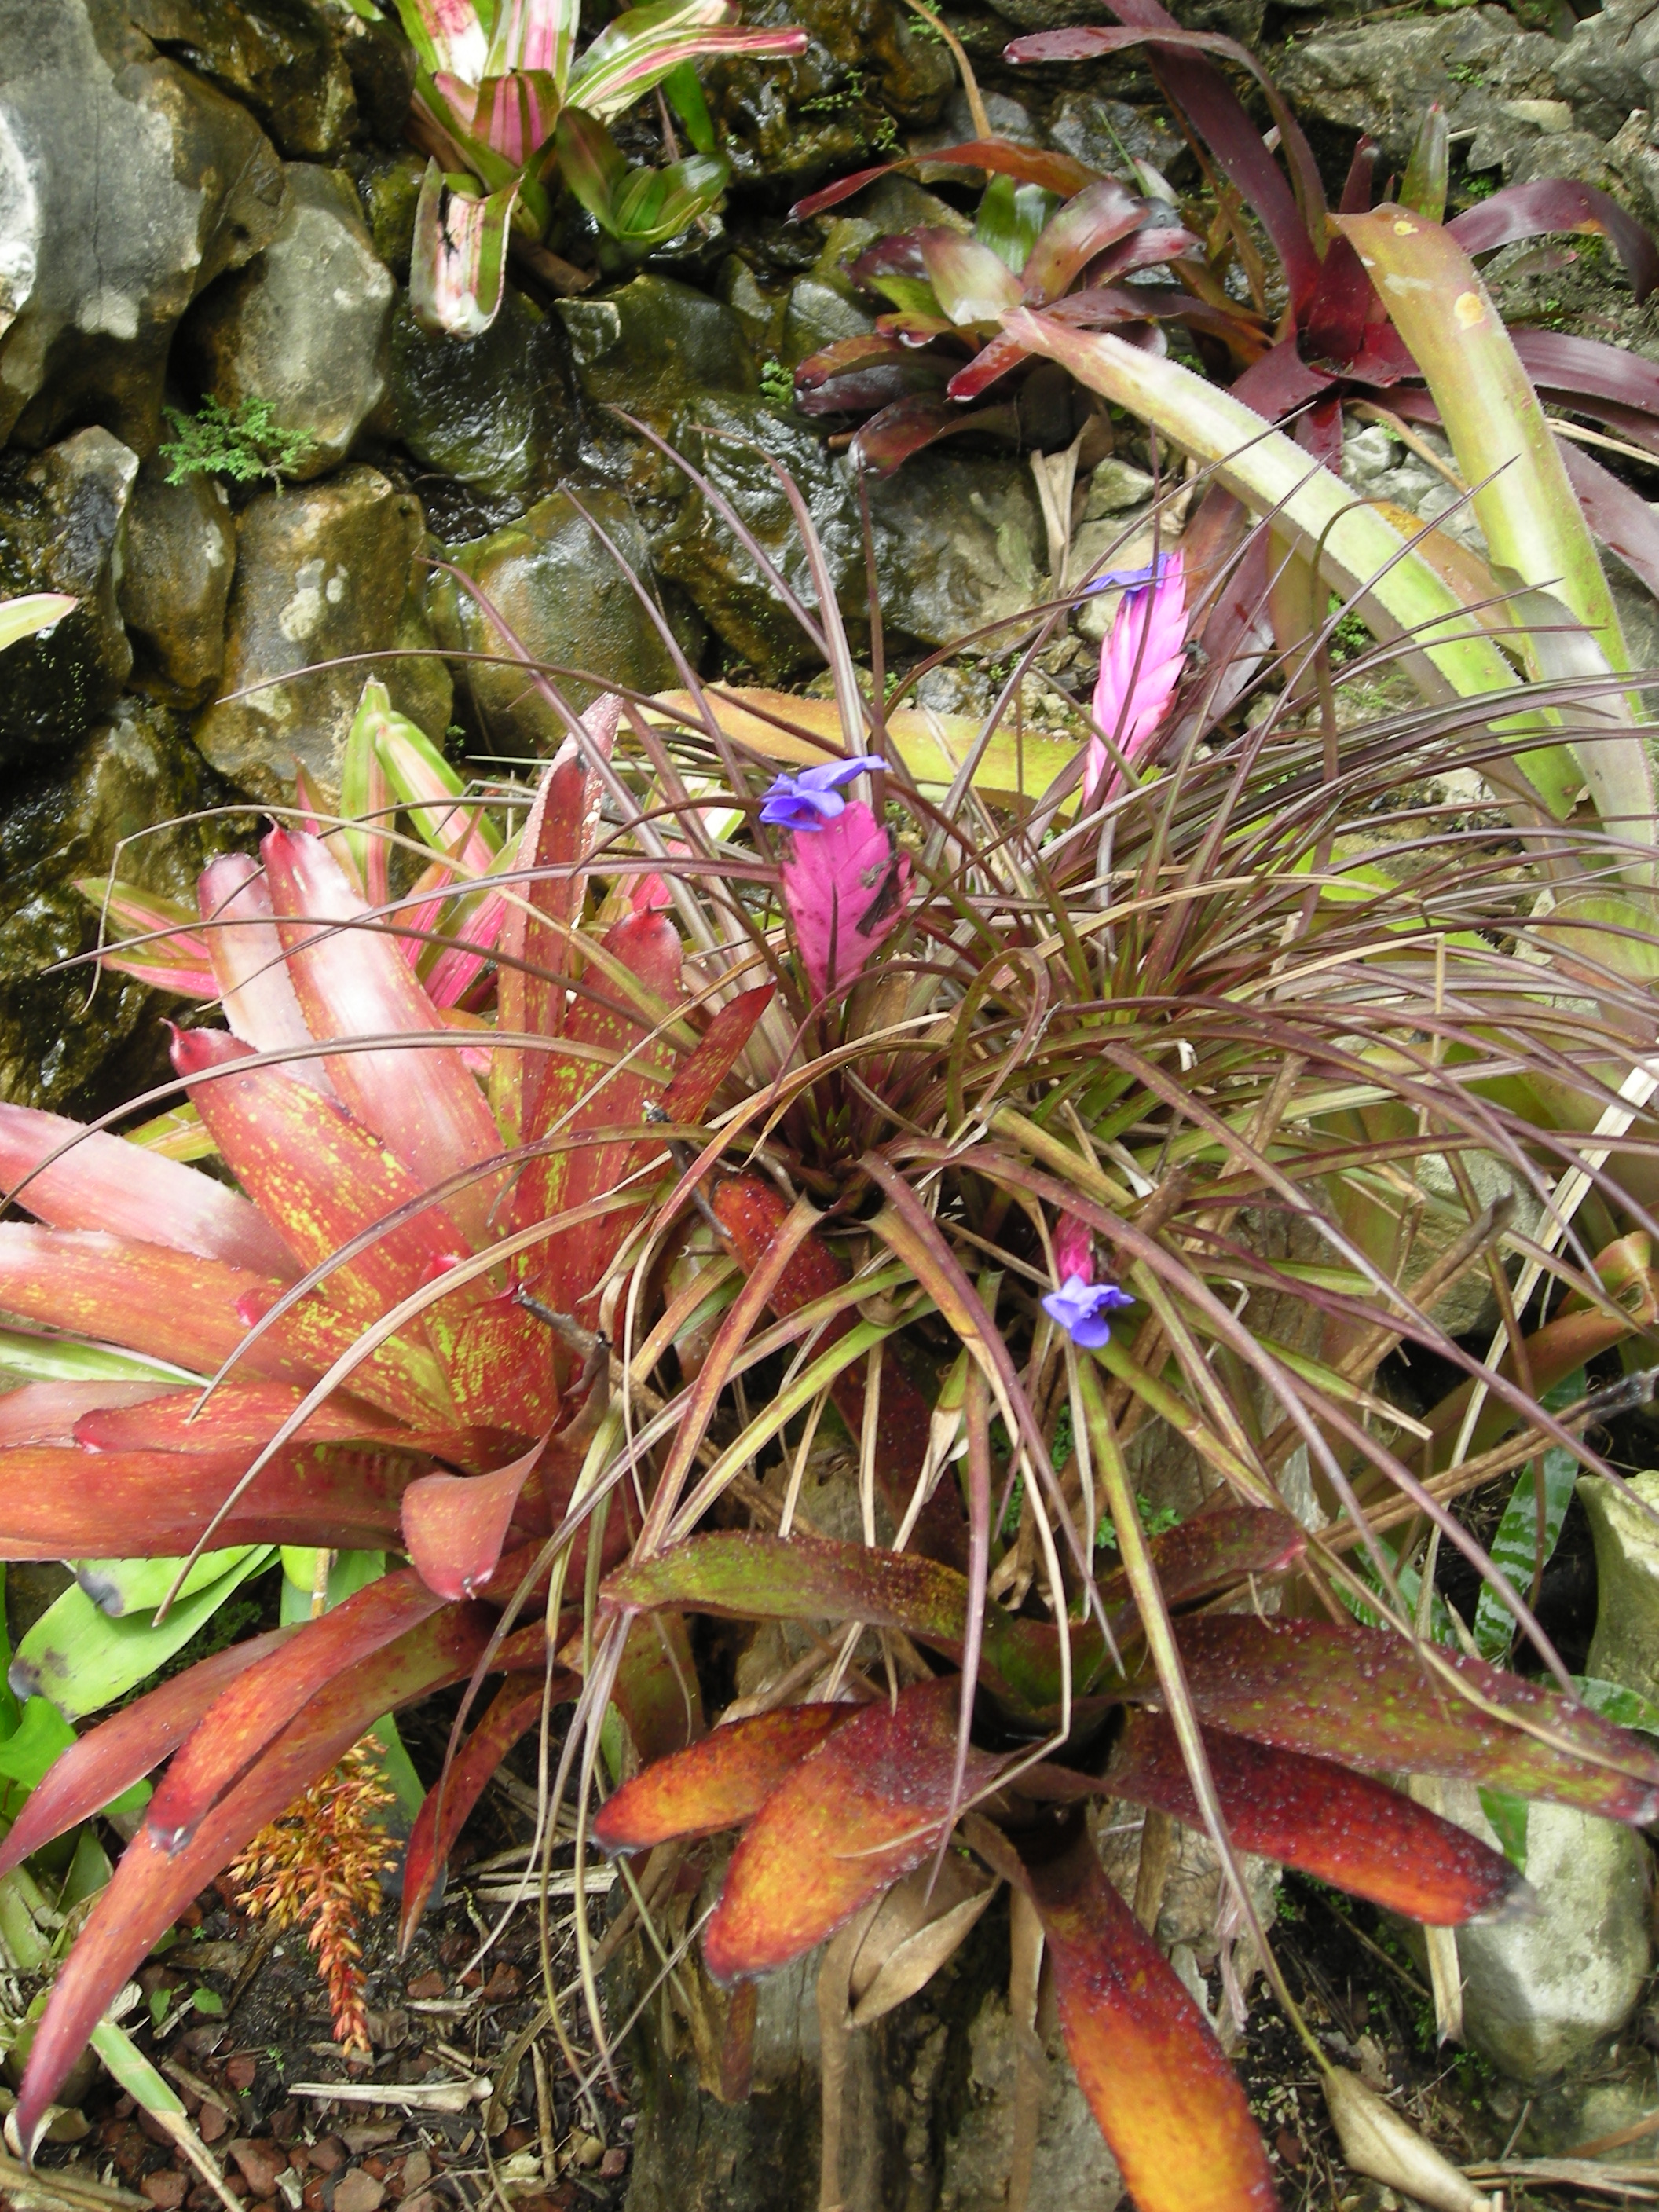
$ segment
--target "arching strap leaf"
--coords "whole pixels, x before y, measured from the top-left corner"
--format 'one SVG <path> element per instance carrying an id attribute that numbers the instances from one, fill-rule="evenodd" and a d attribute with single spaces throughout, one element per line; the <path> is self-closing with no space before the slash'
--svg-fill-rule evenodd
<path id="1" fill-rule="evenodd" d="M 679 1068 L 662 1096 L 662 1109 L 670 1122 L 700 1124 L 776 991 L 769 981 L 738 995 L 717 1012 L 697 1045 Z"/>
<path id="2" fill-rule="evenodd" d="M 145 1830 L 166 1850 L 177 1851 L 190 1842 L 204 1817 L 281 1732 L 295 1713 L 343 1674 L 349 1674 L 441 1609 L 443 1603 L 410 1569 L 374 1581 L 323 1617 L 305 1623 L 296 1637 L 222 1692 L 173 1761 L 147 1810 Z"/>
<path id="3" fill-rule="evenodd" d="M 1642 1740 L 1565 1697 L 1478 1660 L 1437 1651 L 1433 1666 L 1401 1638 L 1383 1632 L 1300 1619 L 1260 1620 L 1241 1615 L 1206 1617 L 1178 1624 L 1176 1633 L 1193 1705 L 1200 1720 L 1261 1742 L 1363 1766 L 1457 1777 L 1626 1821 L 1644 1822 L 1659 1812 L 1659 1755 Z M 1148 1680 L 1145 1701 L 1157 1704 L 1162 1693 Z"/>
<path id="4" fill-rule="evenodd" d="M 951 1807 L 960 1698 L 958 1682 L 949 1678 L 902 1691 L 893 1705 L 872 1705 L 830 1735 L 765 1801 L 732 1855 L 719 1904 L 704 1935 L 704 1956 L 710 1973 L 722 1983 L 754 1976 L 782 1966 L 821 1942 L 936 1847 Z M 964 1778 L 969 1796 L 993 1782 L 1006 1759 L 970 1749 Z"/>
<path id="5" fill-rule="evenodd" d="M 291 1251 L 252 1203 L 214 1177 L 107 1133 L 92 1131 L 67 1118 L 16 1105 L 0 1103 L 0 1194 L 9 1195 L 21 1183 L 15 1202 L 40 1219 L 59 1228 L 112 1231 L 290 1282 L 299 1274 Z M 68 1146 L 50 1167 L 40 1165 Z"/>
<path id="6" fill-rule="evenodd" d="M 717 1729 L 686 1750 L 654 1764 L 627 1783 L 603 1806 L 592 1826 L 596 1839 L 607 1853 L 641 1850 L 667 1840 L 701 1836 L 739 1825 L 751 1819 L 771 1793 L 832 1730 L 853 1717 L 858 1707 L 814 1704 L 781 1708 Z"/>
<path id="7" fill-rule="evenodd" d="M 1277 2212 L 1278 2201 L 1269 2167 L 1242 2087 L 1194 2002 L 1105 1875 L 1081 1818 L 1074 1816 L 1051 1836 L 1021 1839 L 1025 1874 L 1048 1947 L 1061 2029 L 1078 2081 L 1140 2212 Z"/>
<path id="8" fill-rule="evenodd" d="M 1631 279 L 1634 296 L 1639 304 L 1659 283 L 1659 254 L 1644 227 L 1607 194 L 1589 185 L 1568 178 L 1542 178 L 1527 184 L 1510 186 L 1470 207 L 1445 227 L 1468 254 L 1479 254 L 1527 237 L 1566 232 L 1604 235 L 1613 243 Z"/>
<path id="9" fill-rule="evenodd" d="M 169 1679 L 68 1746 L 27 1796 L 21 1812 L 0 1844 L 0 1876 L 78 1822 L 89 1817 L 150 1772 L 192 1730 L 210 1702 L 230 1682 L 277 1649 L 295 1632 L 285 1627 L 230 1646 Z"/>
<path id="10" fill-rule="evenodd" d="M 0 1559 L 76 1559 L 94 1557 L 177 1558 L 190 1553 L 248 1462 L 245 1450 L 210 1453 L 90 1451 L 74 1447 L 25 1447 L 0 1455 L 0 1480 L 7 1502 L 0 1526 Z M 398 1543 L 398 1506 L 402 1490 L 423 1463 L 413 1455 L 306 1447 L 285 1450 L 268 1465 L 214 1533 L 217 1547 L 268 1543 L 377 1550 Z"/>
<path id="11" fill-rule="evenodd" d="M 1510 1862 L 1472 1835 L 1385 1784 L 1326 1759 L 1278 1750 L 1210 1728 L 1203 1736 L 1219 1802 L 1235 1842 L 1421 1923 L 1449 1926 L 1498 1917 L 1531 1895 Z M 1197 1830 L 1204 1826 L 1173 1727 L 1163 1715 L 1136 1714 L 1118 1746 L 1103 1786 L 1115 1795 L 1157 1808 Z"/>

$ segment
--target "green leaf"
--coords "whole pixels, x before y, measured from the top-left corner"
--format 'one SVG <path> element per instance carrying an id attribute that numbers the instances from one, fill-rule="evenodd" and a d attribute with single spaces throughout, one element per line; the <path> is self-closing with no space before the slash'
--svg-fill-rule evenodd
<path id="1" fill-rule="evenodd" d="M 1626 671 L 1631 664 L 1607 578 L 1537 393 L 1471 258 L 1450 233 L 1424 217 L 1387 208 L 1330 220 L 1358 252 L 1391 319 L 1430 386 L 1500 580 L 1545 598 L 1543 608 L 1517 604 L 1517 644 L 1533 676 L 1588 672 L 1585 649 L 1609 670 Z M 1632 710 L 1620 694 L 1595 698 L 1593 716 L 1576 708 L 1573 720 L 1614 725 L 1603 738 L 1581 734 L 1573 748 L 1601 813 L 1623 839 L 1650 842 L 1656 835 L 1654 782 L 1644 745 L 1626 736 Z M 1551 605 L 1558 606 L 1555 626 L 1545 618 Z M 1571 618 L 1563 632 L 1559 608 Z"/>
<path id="2" fill-rule="evenodd" d="M 1035 184 L 1017 184 L 1011 176 L 1000 175 L 992 177 L 981 198 L 974 228 L 974 239 L 994 252 L 1016 276 L 1023 272 L 1031 251 L 1056 204 L 1056 198 Z"/>
<path id="3" fill-rule="evenodd" d="M 1507 1858 L 1520 1874 L 1525 1874 L 1528 1837 L 1528 1801 L 1504 1790 L 1482 1786 L 1477 1790 L 1481 1808 Z"/>
<path id="4" fill-rule="evenodd" d="M 1577 759 L 1542 714 L 1525 713 L 1525 691 L 1494 641 L 1472 628 L 1464 607 L 1445 583 L 1376 510 L 1353 499 L 1329 471 L 1309 465 L 1308 455 L 1244 404 L 1171 360 L 1157 358 L 1109 334 L 1073 331 L 1043 316 L 1020 309 L 1004 319 L 1007 332 L 1029 350 L 1057 360 L 1083 383 L 1159 429 L 1216 473 L 1217 478 L 1257 514 L 1273 514 L 1275 528 L 1318 567 L 1328 586 L 1352 600 L 1374 635 L 1400 641 L 1400 664 L 1431 701 L 1508 695 L 1517 709 L 1492 726 L 1507 738 L 1535 738 L 1544 747 L 1488 771 L 1508 800 L 1528 821 L 1540 803 L 1564 819 L 1585 776 Z"/>
<path id="5" fill-rule="evenodd" d="M 313 1547 L 283 1547 L 280 1549 L 283 1576 L 280 1601 L 280 1620 L 283 1626 L 309 1620 L 319 1553 Z M 337 1552 L 330 1566 L 324 1610 L 331 1609 L 386 1572 L 386 1553 L 380 1551 L 348 1549 Z"/>
<path id="6" fill-rule="evenodd" d="M 82 1559 L 70 1563 L 81 1588 L 104 1615 L 114 1620 L 154 1613 L 166 1597 L 184 1562 L 178 1558 L 151 1559 Z M 189 1597 L 233 1572 L 258 1547 L 244 1546 L 203 1553 L 190 1568 L 179 1587 L 179 1596 Z M 270 1557 L 270 1547 L 264 1547 L 263 1559 Z"/>
<path id="7" fill-rule="evenodd" d="M 688 60 L 671 70 L 662 81 L 662 91 L 684 125 L 694 151 L 702 154 L 714 154 L 717 143 L 714 128 L 694 64 Z"/>
<path id="8" fill-rule="evenodd" d="M 196 2010 L 210 2017 L 222 2015 L 225 2008 L 225 2002 L 222 1996 L 205 1987 L 199 1987 L 192 1992 L 191 2003 Z"/>
<path id="9" fill-rule="evenodd" d="M 1437 101 L 1426 110 L 1410 156 L 1400 192 L 1400 205 L 1437 223 L 1444 221 L 1449 173 L 1449 129 L 1445 109 Z"/>
<path id="10" fill-rule="evenodd" d="M 231 1572 L 175 1604 L 160 1627 L 143 1615 L 109 1619 L 78 1584 L 62 1594 L 22 1638 L 10 1669 L 11 1688 L 20 1694 L 47 1698 L 65 1715 L 75 1719 L 116 1701 L 174 1655 L 198 1631 L 232 1593 L 271 1559 L 271 1547 L 252 1548 Z"/>
<path id="11" fill-rule="evenodd" d="M 1578 1696 L 1586 1706 L 1623 1727 L 1659 1735 L 1659 1707 L 1641 1693 L 1598 1677 L 1576 1676 L 1571 1679 Z"/>
<path id="12" fill-rule="evenodd" d="M 48 1338 L 0 1329 L 0 1372 L 27 1381 L 88 1381 L 119 1380 L 179 1382 L 180 1370 L 133 1354 L 58 1338 Z"/>
<path id="13" fill-rule="evenodd" d="M 41 1696 L 31 1696 L 22 1706 L 21 1722 L 0 1744 L 0 1776 L 27 1789 L 34 1788 L 63 1751 L 76 1741 L 75 1732 L 52 1702 Z"/>
<path id="14" fill-rule="evenodd" d="M 1526 1599 L 1540 1567 L 1552 1557 L 1574 1493 L 1579 1467 L 1575 1455 L 1561 1447 L 1545 1451 L 1541 1468 L 1544 1507 L 1541 1558 L 1539 1551 L 1538 1490 L 1530 1467 L 1519 1478 L 1489 1548 L 1492 1562 L 1518 1594 Z M 1482 1585 L 1473 1632 L 1481 1656 L 1500 1662 L 1507 1658 L 1516 1627 L 1514 1617 L 1490 1586 Z M 1553 1413 L 1577 1402 L 1585 1394 L 1584 1370 L 1581 1367 L 1543 1395 L 1542 1404 Z"/>

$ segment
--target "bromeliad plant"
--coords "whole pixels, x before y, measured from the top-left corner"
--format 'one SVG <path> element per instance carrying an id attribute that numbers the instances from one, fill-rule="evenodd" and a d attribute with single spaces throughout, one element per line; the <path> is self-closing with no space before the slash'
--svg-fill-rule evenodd
<path id="1" fill-rule="evenodd" d="M 1114 1900 L 1088 1836 L 1090 1802 L 1115 1796 L 1204 1826 L 1435 1923 L 1502 1910 L 1515 1870 L 1410 1799 L 1367 1778 L 1376 1763 L 1645 1820 L 1659 1802 L 1652 1751 L 1556 1687 L 1463 1657 L 1418 1634 L 1404 1580 L 1455 1499 L 1585 1434 L 1597 1395 L 1552 1409 L 1536 1395 L 1605 1354 L 1650 1358 L 1659 1287 L 1633 1190 L 1659 1140 L 1624 1077 L 1646 1064 L 1653 856 L 1601 829 L 1506 825 L 1389 799 L 1451 764 L 1498 773 L 1573 685 L 1521 685 L 1507 663 L 1473 707 L 1453 700 L 1330 742 L 1287 716 L 1130 789 L 1184 579 L 1166 570 L 1122 616 L 1102 740 L 1117 839 L 1099 904 L 1091 844 L 1024 789 L 1024 747 L 983 732 L 924 778 L 878 699 L 865 699 L 828 587 L 815 614 L 763 570 L 819 643 L 836 679 L 833 734 L 811 704 L 690 696 L 668 728 L 597 708 L 543 781 L 502 890 L 494 1029 L 461 1043 L 346 867 L 354 828 L 276 830 L 262 865 L 221 863 L 199 927 L 238 1035 L 195 1028 L 175 1064 L 224 1170 L 211 1177 L 101 1131 L 7 1121 L 4 1184 L 43 1225 L 0 1224 L 0 1304 L 43 1340 L 92 1338 L 153 1364 L 148 1377 L 41 1386 L 5 1400 L 6 1556 L 166 1559 L 173 1580 L 195 1549 L 272 1544 L 404 1555 L 321 1616 L 231 1646 L 97 1726 L 66 1751 L 0 1849 L 0 1870 L 170 1758 L 141 1826 L 93 1909 L 40 2022 L 19 2111 L 27 2134 L 112 1996 L 176 1911 L 385 1714 L 441 1683 L 503 1678 L 427 1800 L 410 1842 L 406 1934 L 471 1804 L 512 1744 L 574 1700 L 560 1783 L 601 1797 L 601 1743 L 632 1777 L 596 1814 L 611 1849 L 694 1855 L 640 1893 L 690 1900 L 704 1837 L 742 1827 L 706 1936 L 708 1966 L 740 1979 L 832 1940 L 824 2017 L 866 2019 L 946 1954 L 1006 1880 L 1046 1946 L 1084 2089 L 1146 2212 L 1270 2201 L 1265 2160 L 1209 2030 L 1138 1923 Z M 1450 1340 L 1436 1303 L 1473 1267 L 1503 1271 L 1504 1219 L 1459 1188 L 1431 1206 L 1413 1163 L 1476 1154 L 1556 1202 L 1530 1251 L 1564 1293 L 1540 1326 L 1518 1284 L 1486 1360 Z M 1274 523 L 1324 540 L 1380 605 L 1419 558 L 1275 493 Z M 782 1625 L 712 1735 L 702 1616 Z M 1451 1361 L 1468 1378 L 1443 1405 L 1402 1408 L 1376 1370 L 1396 1346 Z M 830 1540 L 804 1478 L 832 1430 L 848 1471 Z M 1612 849 L 1625 869 L 1617 922 L 1571 905 Z M 1488 1584 L 1549 1669 L 1522 1570 Z M 1561 1100 L 1625 1115 L 1576 1135 Z M 1181 1515 L 1150 1543 L 1136 1492 Z"/>
<path id="2" fill-rule="evenodd" d="M 787 58 L 805 50 L 805 33 L 796 29 L 740 31 L 735 0 L 655 0 L 617 16 L 578 56 L 579 10 L 567 0 L 397 0 L 419 62 L 410 130 L 429 159 L 417 207 L 410 290 L 411 309 L 427 329 L 466 338 L 487 330 L 500 310 L 511 238 L 525 242 L 537 271 L 560 290 L 579 289 L 588 279 L 544 248 L 561 180 L 595 220 L 608 253 L 624 264 L 678 236 L 720 203 L 728 176 L 693 64 L 698 58 L 737 53 Z M 607 124 L 658 86 L 678 114 L 694 151 L 659 169 L 629 167 L 611 137 Z"/>

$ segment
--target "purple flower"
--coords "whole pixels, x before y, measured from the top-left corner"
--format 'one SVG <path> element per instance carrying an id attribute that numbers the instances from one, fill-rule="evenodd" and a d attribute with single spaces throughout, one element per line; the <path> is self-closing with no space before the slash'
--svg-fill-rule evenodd
<path id="1" fill-rule="evenodd" d="M 1080 1273 L 1067 1274 L 1060 1288 L 1042 1297 L 1042 1310 L 1081 1347 L 1095 1351 L 1109 1340 L 1110 1328 L 1106 1316 L 1133 1304 L 1133 1297 L 1110 1284 L 1090 1285 Z"/>
<path id="2" fill-rule="evenodd" d="M 840 794 L 841 787 L 854 781 L 861 774 L 883 769 L 886 763 L 878 757 L 861 756 L 822 763 L 795 774 L 781 772 L 767 793 L 760 813 L 761 822 L 799 833 L 819 831 L 842 815 L 847 804 Z"/>
<path id="3" fill-rule="evenodd" d="M 1163 583 L 1177 556 L 1174 551 L 1164 551 L 1158 554 L 1154 562 L 1142 568 L 1108 571 L 1091 579 L 1083 588 L 1083 596 L 1091 595 L 1110 589 L 1137 590 Z"/>

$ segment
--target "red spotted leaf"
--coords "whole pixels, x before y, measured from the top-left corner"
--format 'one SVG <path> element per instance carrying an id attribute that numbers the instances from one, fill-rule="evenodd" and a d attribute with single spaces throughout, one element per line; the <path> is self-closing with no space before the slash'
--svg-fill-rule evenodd
<path id="1" fill-rule="evenodd" d="M 249 854 L 230 854 L 212 860 L 198 882 L 198 899 L 224 1015 L 233 1034 L 258 1053 L 279 1052 L 313 1043 L 282 953 L 270 890 L 263 871 Z M 332 1095 L 332 1087 L 319 1058 L 307 1054 L 282 1063 L 289 1078 Z M 384 850 L 378 839 L 371 841 L 377 850 Z"/>
<path id="2" fill-rule="evenodd" d="M 21 1812 L 0 1844 L 0 1876 L 4 1875 L 66 1830 L 92 1815 L 148 1774 L 191 1732 L 211 1699 L 230 1682 L 277 1649 L 295 1632 L 284 1627 L 238 1644 L 200 1661 L 125 1707 L 66 1747 L 26 1800 Z"/>
<path id="3" fill-rule="evenodd" d="M 252 1203 L 211 1176 L 106 1133 L 87 1131 L 74 1121 L 20 1106 L 0 1103 L 0 1195 L 18 1191 L 15 1201 L 40 1219 L 59 1228 L 112 1232 L 290 1281 L 298 1273 L 283 1241 Z M 47 1168 L 33 1171 L 66 1145 L 70 1147 Z"/>
<path id="4" fill-rule="evenodd" d="M 1436 1659 L 1474 1693 L 1463 1696 L 1401 1638 L 1382 1632 L 1299 1619 L 1262 1620 L 1239 1615 L 1204 1617 L 1179 1623 L 1176 1632 L 1193 1705 L 1201 1721 L 1265 1744 L 1364 1766 L 1456 1777 L 1626 1821 L 1644 1822 L 1659 1812 L 1659 1754 L 1637 1737 L 1563 1696 L 1475 1659 L 1438 1653 Z"/>
<path id="5" fill-rule="evenodd" d="M 1383 1784 L 1327 1760 L 1271 1748 L 1213 1729 L 1203 1732 L 1212 1773 L 1231 1832 L 1238 1844 L 1361 1896 L 1389 1911 L 1431 1925 L 1455 1925 L 1501 1915 L 1527 1889 L 1510 1862 L 1468 1833 Z M 1172 1724 L 1161 1715 L 1135 1715 L 1115 1753 L 1105 1782 L 1112 1794 L 1162 1809 L 1194 1829 L 1204 1825 Z"/>
<path id="6" fill-rule="evenodd" d="M 204 1402 L 196 1389 L 168 1390 L 165 1396 L 89 1409 L 74 1427 L 74 1441 L 99 1451 L 258 1452 L 303 1401 L 301 1391 L 276 1383 L 221 1385 Z M 308 1415 L 295 1443 L 386 1443 L 410 1451 L 434 1451 L 447 1455 L 462 1440 L 444 1431 L 415 1433 L 374 1407 L 340 1391 Z M 0 1411 L 11 1401 L 0 1399 Z"/>
<path id="7" fill-rule="evenodd" d="M 370 1583 L 321 1618 L 307 1622 L 292 1640 L 222 1692 L 173 1763 L 146 1811 L 146 1832 L 167 1851 L 178 1851 L 189 1843 L 209 1813 L 239 1781 L 305 1704 L 343 1675 L 349 1675 L 438 1611 L 443 1603 L 411 1570 L 404 1570 Z"/>
<path id="8" fill-rule="evenodd" d="M 289 969 L 307 1027 L 318 1039 L 388 1039 L 383 1048 L 331 1054 L 323 1065 L 343 1102 L 426 1188 L 501 1152 L 500 1134 L 459 1049 L 398 1047 L 398 1036 L 442 1030 L 443 1018 L 417 980 L 393 935 L 372 927 L 372 916 L 320 840 L 278 829 L 261 845 Z M 471 1237 L 487 1238 L 498 1177 L 472 1182 L 450 1196 L 447 1207 Z"/>
<path id="9" fill-rule="evenodd" d="M 211 1076 L 191 1083 L 189 1094 L 227 1164 L 269 1220 L 278 1224 L 291 1251 L 307 1269 L 325 1261 L 349 1240 L 420 1200 L 422 1188 L 386 1147 L 337 1102 L 269 1066 L 223 1073 L 250 1055 L 248 1048 L 221 1031 L 178 1031 L 171 1053 L 176 1071 L 185 1078 Z M 381 1231 L 349 1261 L 331 1268 L 319 1286 L 322 1296 L 360 1328 L 379 1318 L 469 1249 L 459 1228 L 435 1206 Z"/>
<path id="10" fill-rule="evenodd" d="M 694 1049 L 680 1066 L 663 1094 L 661 1105 L 669 1121 L 686 1124 L 701 1123 L 775 994 L 775 986 L 769 982 L 740 994 L 719 1011 Z"/>
<path id="11" fill-rule="evenodd" d="M 20 1448 L 0 1455 L 7 1510 L 0 1519 L 0 1559 L 183 1556 L 191 1550 L 247 1465 L 246 1449 L 199 1454 L 84 1449 L 45 1446 Z M 412 1455 L 307 1446 L 280 1453 L 259 1474 L 214 1533 L 215 1545 L 283 1544 L 380 1550 L 398 1542 L 398 1504 L 404 1487 L 424 1463 Z"/>
<path id="12" fill-rule="evenodd" d="M 96 1418 L 119 1418 L 144 1403 L 178 1395 L 167 1382 L 106 1381 L 40 1382 L 23 1384 L 0 1395 L 0 1450 L 24 1445 L 68 1445 L 76 1441 L 79 1425 Z"/>
<path id="13" fill-rule="evenodd" d="M 145 1826 L 137 1832 L 61 1968 L 33 2044 L 16 2115 L 27 2146 L 109 2002 L 186 1905 L 262 1826 L 285 1810 L 310 1784 L 331 1768 L 380 1714 L 470 1674 L 485 1650 L 493 1617 L 483 1607 L 450 1608 L 330 1680 L 296 1715 L 292 1705 L 280 1735 L 204 1818 L 187 1844 L 169 1852 Z"/>
<path id="14" fill-rule="evenodd" d="M 704 1956 L 710 1973 L 721 1983 L 752 1977 L 783 1966 L 823 1941 L 938 1845 L 952 1803 L 960 1701 L 959 1682 L 948 1679 L 902 1691 L 894 1705 L 873 1704 L 835 1730 L 765 1800 L 732 1856 L 718 1905 L 704 1935 Z M 969 1796 L 993 1781 L 1006 1759 L 969 1749 L 964 1785 Z"/>
<path id="15" fill-rule="evenodd" d="M 1079 1818 L 1060 1829 L 1050 1850 L 1040 1855 L 1036 1838 L 1024 1842 L 1025 1872 L 1047 1941 L 1061 2029 L 1079 2087 L 1116 2160 L 1139 2212 L 1277 2212 L 1278 2195 L 1241 2083 L 1191 1997 L 1109 1881 Z"/>
<path id="16" fill-rule="evenodd" d="M 855 1715 L 858 1707 L 816 1704 L 778 1709 L 720 1728 L 684 1751 L 654 1763 L 621 1788 L 604 1806 L 594 1821 L 594 1838 L 607 1852 L 635 1851 L 672 1839 L 707 1835 L 750 1820 L 774 1790 L 831 1731 Z"/>
<path id="17" fill-rule="evenodd" d="M 543 1449 L 539 1441 L 513 1463 L 487 1474 L 464 1477 L 434 1473 L 414 1481 L 403 1495 L 401 1516 L 404 1547 L 426 1586 L 444 1599 L 470 1598 L 482 1590 L 496 1570 L 520 1497 Z"/>

